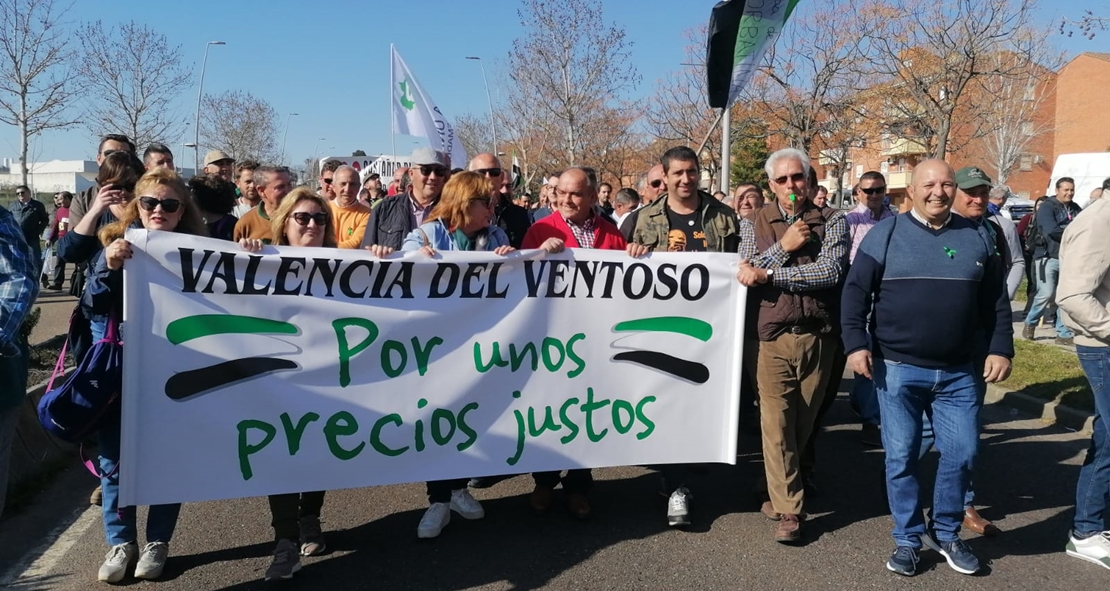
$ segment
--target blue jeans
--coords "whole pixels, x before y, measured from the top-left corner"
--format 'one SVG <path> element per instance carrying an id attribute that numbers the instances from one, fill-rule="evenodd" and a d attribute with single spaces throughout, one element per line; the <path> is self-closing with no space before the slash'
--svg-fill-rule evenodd
<path id="1" fill-rule="evenodd" d="M 1050 303 L 1054 302 L 1055 293 L 1059 277 L 1059 259 L 1045 258 L 1033 261 L 1037 288 L 1032 304 L 1024 321 L 1027 326 L 1035 326 L 1042 316 Z M 1058 337 L 1063 338 L 1073 338 L 1073 333 L 1063 324 L 1062 315 L 1057 313 L 1055 327 Z"/>
<path id="2" fill-rule="evenodd" d="M 923 458 L 934 446 L 935 438 L 931 417 L 932 409 L 927 409 L 923 418 L 923 432 L 921 449 L 919 455 L 919 459 Z M 978 393 L 980 406 L 981 407 L 985 398 L 987 384 L 983 376 L 985 358 L 977 359 L 973 369 L 973 376 Z M 968 481 L 967 491 L 964 497 L 964 509 L 973 507 L 975 497 L 974 478 Z M 974 459 L 977 459 L 977 454 L 973 460 L 972 471 L 974 473 Z"/>
<path id="3" fill-rule="evenodd" d="M 102 502 L 103 521 L 108 544 L 113 546 L 137 541 L 137 507 L 119 507 L 119 472 L 112 474 L 119 462 L 120 450 L 120 426 L 119 417 L 113 417 L 105 420 L 98 430 L 99 464 L 101 472 Z M 149 506 L 146 528 L 146 541 L 169 543 L 173 535 L 181 505 L 177 504 Z"/>
<path id="4" fill-rule="evenodd" d="M 1107 509 L 1110 504 L 1110 426 L 1107 422 L 1110 417 L 1110 348 L 1077 346 L 1077 355 L 1092 390 L 1096 408 L 1091 443 L 1077 481 L 1076 510 L 1073 527 L 1076 534 L 1083 536 L 1107 530 Z"/>
<path id="5" fill-rule="evenodd" d="M 882 438 L 886 454 L 886 473 L 888 498 L 894 524 L 893 535 L 898 546 L 921 548 L 920 537 L 926 533 L 918 474 L 925 414 L 930 410 L 936 445 L 941 454 L 937 472 L 932 505 L 932 525 L 938 540 L 944 542 L 956 540 L 963 520 L 964 502 L 978 445 L 979 428 L 978 417 L 981 404 L 971 364 L 938 369 L 880 360 L 874 364 L 874 378 L 883 420 Z"/>

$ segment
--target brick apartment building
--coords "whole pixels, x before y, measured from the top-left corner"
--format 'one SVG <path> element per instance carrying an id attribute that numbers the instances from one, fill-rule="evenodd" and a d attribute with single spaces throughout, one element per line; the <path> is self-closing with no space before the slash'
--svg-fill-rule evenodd
<path id="1" fill-rule="evenodd" d="M 1033 199 L 1045 193 L 1056 157 L 1062 154 L 1110 151 L 1110 53 L 1082 53 L 1055 73 L 1046 72 L 1033 87 L 1027 89 L 1027 99 L 1036 103 L 1031 119 L 1024 124 L 1033 138 L 1009 173 L 1006 183 L 1018 196 Z M 840 183 L 848 191 L 865 171 L 878 170 L 886 176 L 892 203 L 904 209 L 908 206 L 904 201 L 914 165 L 929 156 L 928 148 L 914 138 L 884 134 L 850 150 Z M 949 154 L 948 159 L 954 167 L 979 166 L 997 179 L 999 174 L 986 155 L 985 139 L 973 141 Z M 814 155 L 820 184 L 833 191 L 836 184 L 835 173 L 836 161 L 822 153 Z"/>

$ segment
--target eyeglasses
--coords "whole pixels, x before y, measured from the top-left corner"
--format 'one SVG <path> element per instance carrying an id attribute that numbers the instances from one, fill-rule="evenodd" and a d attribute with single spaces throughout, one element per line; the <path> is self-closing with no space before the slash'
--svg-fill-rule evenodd
<path id="1" fill-rule="evenodd" d="M 655 179 L 657 180 L 650 181 L 649 184 L 652 188 L 658 188 L 663 184 L 663 180 L 659 179 Z"/>
<path id="2" fill-rule="evenodd" d="M 439 165 L 419 165 L 418 168 L 423 176 L 429 176 L 434 173 L 438 176 L 443 177 L 447 175 L 448 170 L 446 167 Z"/>
<path id="3" fill-rule="evenodd" d="M 181 206 L 181 201 L 175 198 L 165 199 L 159 199 L 149 196 L 143 196 L 139 198 L 139 203 L 142 208 L 147 211 L 154 211 L 159 205 L 165 213 L 175 213 Z"/>
<path id="4" fill-rule="evenodd" d="M 479 198 L 474 198 L 469 201 L 472 203 L 477 202 L 482 204 L 485 207 L 489 208 L 492 201 L 490 197 L 477 197 Z"/>
<path id="5" fill-rule="evenodd" d="M 860 191 L 865 194 L 870 195 L 885 194 L 886 190 L 886 185 L 868 188 L 860 188 Z"/>
<path id="6" fill-rule="evenodd" d="M 319 212 L 314 214 L 310 214 L 306 212 L 296 212 L 291 215 L 292 219 L 300 226 L 307 226 L 310 220 L 314 222 L 317 226 L 322 227 L 326 226 L 328 215 L 327 213 Z"/>
<path id="7" fill-rule="evenodd" d="M 479 174 L 484 175 L 488 177 L 500 177 L 503 172 L 501 168 L 495 168 L 477 169 L 473 171 Z"/>
<path id="8" fill-rule="evenodd" d="M 787 176 L 783 176 L 777 177 L 773 179 L 776 183 L 781 185 L 786 184 L 788 180 L 794 182 L 799 182 L 805 180 L 807 174 L 800 172 Z"/>
<path id="9" fill-rule="evenodd" d="M 24 196 L 28 194 L 26 191 L 18 191 L 15 193 L 19 196 Z"/>
<path id="10" fill-rule="evenodd" d="M 323 178 L 322 180 L 324 184 L 328 184 L 329 185 L 333 183 L 333 178 Z"/>

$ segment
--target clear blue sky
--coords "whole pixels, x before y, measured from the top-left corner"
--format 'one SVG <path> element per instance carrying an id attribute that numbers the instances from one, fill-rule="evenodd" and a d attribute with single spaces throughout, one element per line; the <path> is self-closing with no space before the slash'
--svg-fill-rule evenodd
<path id="1" fill-rule="evenodd" d="M 495 103 L 498 94 L 510 91 L 503 70 L 513 40 L 523 32 L 515 11 L 519 3 L 511 0 L 421 0 L 306 3 L 302 0 L 194 0 L 188 3 L 144 2 L 117 4 L 78 0 L 69 16 L 72 21 L 103 20 L 107 23 L 135 20 L 165 32 L 172 43 L 181 44 L 184 56 L 198 70 L 208 40 L 226 41 L 226 46 L 211 48 L 204 84 L 206 94 L 244 88 L 270 102 L 280 114 L 282 131 L 288 113 L 296 112 L 289 126 L 286 161 L 299 165 L 319 144 L 319 155 L 347 155 L 359 148 L 371 154 L 390 152 L 389 79 L 389 44 L 394 43 L 418 79 L 448 117 L 489 111 L 478 63 L 463 59 L 469 54 L 483 57 Z M 625 27 L 633 44 L 632 57 L 643 78 L 636 96 L 649 95 L 656 80 L 683 62 L 683 30 L 706 22 L 715 0 L 603 0 L 605 19 Z M 38 160 L 92 158 L 96 141 L 83 129 L 43 134 L 33 145 L 31 157 Z M 1046 28 L 1057 30 L 1061 13 L 1076 18 L 1086 9 L 1106 12 L 1105 0 L 1071 0 L 1067 3 L 1042 1 L 1041 20 Z M 1110 32 L 1103 32 L 1093 42 L 1079 37 L 1052 36 L 1059 48 L 1072 56 L 1085 51 L 1110 52 Z M 0 155 L 18 158 L 16 128 L 0 125 Z M 191 122 L 195 117 L 197 86 L 182 89 L 179 114 Z M 397 152 L 406 153 L 423 141 L 398 135 Z M 193 133 L 191 123 L 187 135 L 171 143 L 176 154 Z M 191 154 L 178 163 L 191 166 Z M 841 0 L 847 10 L 855 3 Z"/>

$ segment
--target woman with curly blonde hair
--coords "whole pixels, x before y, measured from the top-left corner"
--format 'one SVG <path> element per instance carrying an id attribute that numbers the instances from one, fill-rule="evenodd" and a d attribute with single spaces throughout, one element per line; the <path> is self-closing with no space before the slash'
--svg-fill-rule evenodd
<path id="1" fill-rule="evenodd" d="M 98 234 L 104 248 L 94 258 L 81 304 L 90 320 L 94 343 L 104 338 L 110 318 L 118 322 L 123 306 L 122 268 L 132 254 L 131 245 L 124 237 L 126 230 L 132 228 L 206 236 L 207 230 L 184 182 L 175 172 L 160 168 L 144 174 L 134 185 L 134 197 L 122 210 L 117 221 L 101 228 Z M 102 418 L 98 432 L 99 463 L 101 472 L 102 508 L 106 537 L 111 548 L 99 570 L 98 580 L 110 583 L 119 583 L 132 565 L 137 579 L 156 579 L 162 574 L 168 555 L 168 547 L 177 519 L 181 504 L 151 506 L 148 511 L 145 546 L 140 550 L 137 544 L 137 508 L 119 506 L 120 418 L 115 416 Z"/>

